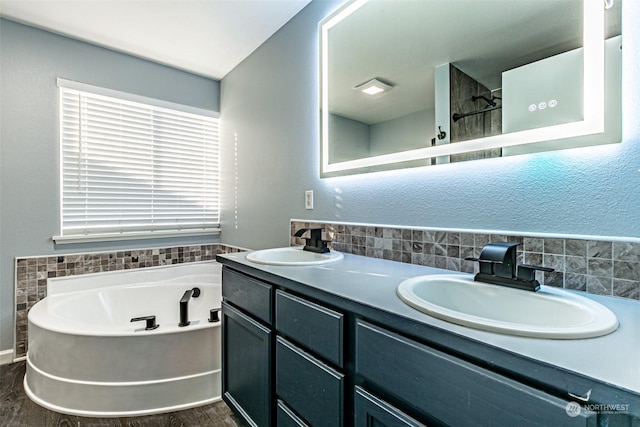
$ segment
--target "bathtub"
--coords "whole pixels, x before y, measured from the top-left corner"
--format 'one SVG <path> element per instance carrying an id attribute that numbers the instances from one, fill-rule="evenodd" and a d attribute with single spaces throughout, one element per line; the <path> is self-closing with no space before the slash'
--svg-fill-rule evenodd
<path id="1" fill-rule="evenodd" d="M 221 339 L 220 322 L 209 322 L 210 309 L 220 309 L 221 293 L 221 265 L 212 261 L 49 279 L 47 286 L 48 296 L 34 305 L 28 315 L 28 350 L 24 387 L 28 396 L 39 405 L 58 412 L 89 417 L 124 417 L 168 412 L 208 404 L 221 399 Z M 189 300 L 189 326 L 179 327 L 179 301 L 185 291 L 195 287 L 201 290 L 199 297 Z M 159 328 L 145 331 L 146 321 L 130 322 L 132 318 L 155 315 Z"/>

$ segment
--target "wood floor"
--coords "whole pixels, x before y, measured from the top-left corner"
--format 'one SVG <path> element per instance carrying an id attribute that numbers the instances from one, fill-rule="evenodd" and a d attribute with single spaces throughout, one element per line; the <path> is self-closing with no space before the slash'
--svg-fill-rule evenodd
<path id="1" fill-rule="evenodd" d="M 0 365 L 0 427 L 47 427 L 51 426 L 80 427 L 126 426 L 137 427 L 179 427 L 224 426 L 237 427 L 242 425 L 223 401 L 197 408 L 164 414 L 137 417 L 121 418 L 90 418 L 61 414 L 51 411 L 39 406 L 30 400 L 26 395 L 23 388 L 23 379 L 25 371 L 25 361 L 6 365 Z"/>

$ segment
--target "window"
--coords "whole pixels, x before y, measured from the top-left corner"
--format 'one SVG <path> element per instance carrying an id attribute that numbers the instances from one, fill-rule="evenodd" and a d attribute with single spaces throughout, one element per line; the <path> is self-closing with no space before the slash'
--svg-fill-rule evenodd
<path id="1" fill-rule="evenodd" d="M 210 234 L 219 231 L 219 165 L 218 118 L 194 113 L 166 107 L 160 100 L 156 105 L 139 101 L 139 97 L 125 95 L 128 99 L 106 95 L 123 94 L 59 79 L 61 178 L 61 236 L 53 237 L 56 242 L 93 239 L 100 240 L 193 234 Z"/>

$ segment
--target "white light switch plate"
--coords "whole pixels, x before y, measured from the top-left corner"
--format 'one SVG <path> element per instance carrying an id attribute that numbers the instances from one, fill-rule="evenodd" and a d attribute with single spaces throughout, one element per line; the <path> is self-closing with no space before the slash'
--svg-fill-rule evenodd
<path id="1" fill-rule="evenodd" d="M 305 191 L 305 209 L 309 210 L 314 209 L 314 207 L 313 190 L 309 190 Z"/>

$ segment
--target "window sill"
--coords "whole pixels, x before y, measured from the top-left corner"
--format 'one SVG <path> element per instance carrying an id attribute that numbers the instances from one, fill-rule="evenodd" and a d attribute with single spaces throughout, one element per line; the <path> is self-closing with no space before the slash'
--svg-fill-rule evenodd
<path id="1" fill-rule="evenodd" d="M 168 231 L 140 232 L 124 233 L 110 233 L 86 235 L 53 236 L 52 239 L 56 244 L 67 244 L 82 243 L 101 242 L 150 239 L 161 238 L 183 237 L 196 236 L 219 235 L 221 231 L 220 228 L 212 228 L 214 229 L 200 230 Z"/>

